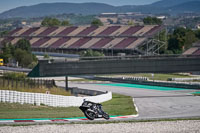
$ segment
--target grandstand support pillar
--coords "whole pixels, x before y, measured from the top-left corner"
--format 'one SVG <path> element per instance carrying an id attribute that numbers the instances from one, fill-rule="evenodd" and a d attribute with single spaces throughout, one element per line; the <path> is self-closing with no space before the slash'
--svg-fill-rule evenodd
<path id="1" fill-rule="evenodd" d="M 67 92 L 69 90 L 68 83 L 68 76 L 65 76 L 65 83 L 66 81 L 65 88 Z"/>

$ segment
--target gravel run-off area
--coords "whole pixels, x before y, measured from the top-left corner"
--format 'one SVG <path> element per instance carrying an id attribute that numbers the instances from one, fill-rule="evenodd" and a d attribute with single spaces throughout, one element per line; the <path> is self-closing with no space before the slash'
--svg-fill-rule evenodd
<path id="1" fill-rule="evenodd" d="M 4 126 L 0 127 L 0 133 L 134 133 L 139 132 L 150 133 L 154 133 L 158 132 L 158 133 L 162 132 L 177 133 L 177 132 L 184 133 L 199 133 L 200 131 L 200 120 L 192 120 L 188 121 L 186 120 L 184 121 L 173 121 L 153 122 L 141 122 L 129 123 L 125 123 L 97 124 L 77 124 L 51 125 L 44 125 L 24 126 Z"/>

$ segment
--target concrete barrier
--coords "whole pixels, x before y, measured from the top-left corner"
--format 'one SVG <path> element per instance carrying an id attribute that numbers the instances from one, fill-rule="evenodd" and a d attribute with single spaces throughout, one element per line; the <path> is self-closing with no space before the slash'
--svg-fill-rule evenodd
<path id="1" fill-rule="evenodd" d="M 70 96 L 65 96 L 48 94 L 36 93 L 21 92 L 4 90 L 0 90 L 0 102 L 18 103 L 23 104 L 35 104 L 39 106 L 42 105 L 46 105 L 56 107 L 65 107 L 76 106 L 80 106 L 82 103 L 84 99 L 97 103 L 101 103 L 112 99 L 112 93 L 110 92 L 102 94 L 95 96 L 80 97 Z"/>

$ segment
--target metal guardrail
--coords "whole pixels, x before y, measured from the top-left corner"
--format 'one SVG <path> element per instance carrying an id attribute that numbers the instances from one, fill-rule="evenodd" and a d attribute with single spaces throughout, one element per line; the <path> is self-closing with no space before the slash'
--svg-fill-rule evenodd
<path id="1" fill-rule="evenodd" d="M 72 92 L 70 93 L 76 96 L 79 94 L 91 96 L 101 95 L 102 94 L 106 94 L 107 92 L 98 91 L 94 90 L 82 89 L 75 87 L 71 88 L 68 89 Z"/>
<path id="2" fill-rule="evenodd" d="M 193 58 L 197 57 L 195 58 L 200 58 L 200 55 L 149 55 L 151 56 L 147 55 L 137 55 L 133 56 L 113 56 L 97 57 L 83 57 L 79 59 L 82 60 L 117 60 L 132 59 L 153 59 L 168 58 Z"/>
<path id="3" fill-rule="evenodd" d="M 104 61 L 109 60 L 127 60 L 142 59 L 163 59 L 170 58 L 168 59 L 173 58 L 200 58 L 200 55 L 154 55 L 148 56 L 150 55 L 146 56 L 148 55 L 135 55 L 133 56 L 111 56 L 95 57 L 79 57 L 81 58 L 77 61 L 83 62 L 84 61 L 98 61 L 102 60 L 100 61 L 104 60 L 102 61 L 106 60 Z M 78 62 L 76 61 L 66 61 L 68 60 L 64 61 L 65 62 Z M 54 60 L 56 61 L 52 61 L 51 63 L 58 62 L 58 60 Z"/>
<path id="4" fill-rule="evenodd" d="M 31 69 L 22 68 L 18 68 L 10 67 L 0 66 L 0 70 L 7 71 L 21 72 L 29 73 L 31 70 Z"/>

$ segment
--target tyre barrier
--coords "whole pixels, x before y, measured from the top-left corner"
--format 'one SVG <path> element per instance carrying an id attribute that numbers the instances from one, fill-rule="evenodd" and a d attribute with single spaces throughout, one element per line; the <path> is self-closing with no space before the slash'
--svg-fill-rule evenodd
<path id="1" fill-rule="evenodd" d="M 76 106 L 80 106 L 82 103 L 84 99 L 97 103 L 101 103 L 112 99 L 112 92 L 107 92 L 107 93 L 95 96 L 80 97 L 70 96 L 65 96 L 48 94 L 36 93 L 21 92 L 15 91 L 4 90 L 0 90 L 0 102 L 6 103 L 4 102 L 11 103 L 29 104 L 38 105 L 36 106 L 44 105 L 56 107 L 65 107 Z"/>

